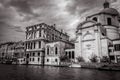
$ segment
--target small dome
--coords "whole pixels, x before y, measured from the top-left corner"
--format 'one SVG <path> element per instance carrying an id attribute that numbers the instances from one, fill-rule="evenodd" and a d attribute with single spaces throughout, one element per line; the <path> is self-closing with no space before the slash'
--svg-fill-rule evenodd
<path id="1" fill-rule="evenodd" d="M 119 13 L 116 9 L 112 8 L 107 8 L 103 9 L 100 13 L 104 13 L 114 15 L 119 15 Z"/>

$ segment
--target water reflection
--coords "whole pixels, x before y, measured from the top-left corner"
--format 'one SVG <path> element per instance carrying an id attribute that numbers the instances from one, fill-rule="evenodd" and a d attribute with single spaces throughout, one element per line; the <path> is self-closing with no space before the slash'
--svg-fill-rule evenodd
<path id="1" fill-rule="evenodd" d="M 57 67 L 53 67 L 47 66 L 43 67 L 39 66 L 35 66 L 29 65 L 30 66 L 20 65 L 0 65 L 0 80 L 120 80 L 120 72 L 110 71 L 100 71 L 96 70 L 84 69 L 75 68 Z"/>

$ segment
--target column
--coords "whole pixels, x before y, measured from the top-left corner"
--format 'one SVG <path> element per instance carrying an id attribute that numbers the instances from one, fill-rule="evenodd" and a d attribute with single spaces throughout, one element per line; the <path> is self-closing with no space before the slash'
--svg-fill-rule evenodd
<path id="1" fill-rule="evenodd" d="M 117 63 L 117 57 L 118 56 L 114 55 L 115 59 L 115 63 Z"/>

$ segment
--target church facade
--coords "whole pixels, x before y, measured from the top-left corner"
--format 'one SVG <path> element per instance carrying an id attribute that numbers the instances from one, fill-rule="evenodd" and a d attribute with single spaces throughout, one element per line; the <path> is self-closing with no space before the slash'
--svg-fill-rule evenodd
<path id="1" fill-rule="evenodd" d="M 75 49 L 76 59 L 78 56 L 83 57 L 83 58 L 86 62 L 90 62 L 91 58 L 95 57 L 96 56 L 99 63 L 103 57 L 107 57 L 113 62 L 117 63 L 119 61 L 120 55 L 120 29 L 119 31 L 120 27 L 119 25 L 120 21 L 120 17 L 119 13 L 116 9 L 112 8 L 109 7 L 109 2 L 105 2 L 103 6 L 104 6 L 104 9 L 98 13 L 93 15 L 88 16 L 85 21 L 81 23 L 77 26 L 76 35 Z"/>

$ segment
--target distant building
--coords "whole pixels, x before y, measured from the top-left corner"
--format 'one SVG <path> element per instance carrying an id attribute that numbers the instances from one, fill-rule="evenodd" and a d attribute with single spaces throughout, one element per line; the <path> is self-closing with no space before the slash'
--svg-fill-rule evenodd
<path id="1" fill-rule="evenodd" d="M 15 46 L 15 42 L 12 44 L 7 46 L 7 56 L 6 54 L 7 59 L 8 59 L 12 60 L 14 57 Z"/>
<path id="2" fill-rule="evenodd" d="M 12 54 L 12 48 L 9 47 L 15 43 L 13 42 L 7 42 L 5 43 L 0 44 L 0 61 L 1 63 L 5 63 L 7 59 L 8 60 L 12 60 L 12 56 L 13 52 Z"/>
<path id="3" fill-rule="evenodd" d="M 25 47 L 25 43 L 21 41 L 15 43 L 14 52 L 14 56 L 13 57 L 17 65 L 18 64 L 26 64 L 26 60 Z"/>
<path id="4" fill-rule="evenodd" d="M 55 25 L 53 25 L 51 26 L 44 23 L 40 23 L 42 24 L 31 25 L 33 26 L 26 27 L 26 50 L 27 64 L 37 64 L 42 65 L 44 64 L 45 52 L 45 45 L 49 42 L 57 40 L 69 41 L 69 37 L 65 32 L 64 34 L 62 30 L 60 31 L 55 28 Z"/>
<path id="5" fill-rule="evenodd" d="M 17 64 L 25 64 L 26 60 L 25 62 L 26 57 L 25 54 L 25 49 L 24 42 L 20 41 L 21 42 L 8 42 L 1 44 L 0 45 L 0 59 L 1 63 L 7 63 L 8 62 L 12 64 L 12 63 Z"/>

